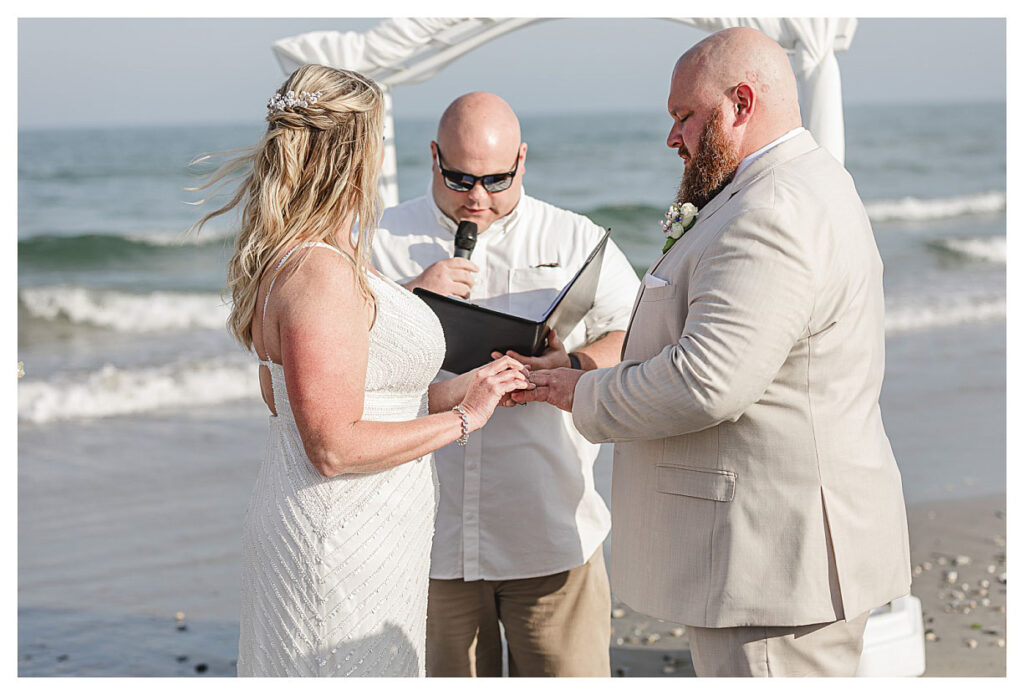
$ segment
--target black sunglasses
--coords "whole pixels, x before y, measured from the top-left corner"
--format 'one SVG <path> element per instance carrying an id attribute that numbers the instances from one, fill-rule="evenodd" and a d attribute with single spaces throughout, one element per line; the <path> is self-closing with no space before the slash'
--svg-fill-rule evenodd
<path id="1" fill-rule="evenodd" d="M 462 192 L 470 191 L 475 185 L 478 180 L 487 192 L 494 193 L 506 190 L 511 186 L 518 169 L 519 157 L 517 156 L 514 168 L 510 172 L 477 176 L 444 168 L 441 162 L 442 154 L 439 147 L 435 142 L 437 157 L 437 164 L 446 187 L 452 190 Z"/>

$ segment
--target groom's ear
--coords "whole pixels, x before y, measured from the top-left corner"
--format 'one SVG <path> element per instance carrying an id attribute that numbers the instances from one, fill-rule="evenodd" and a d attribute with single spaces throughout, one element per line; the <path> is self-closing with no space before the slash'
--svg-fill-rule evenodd
<path id="1" fill-rule="evenodd" d="M 744 125 L 750 121 L 757 100 L 756 93 L 752 86 L 742 81 L 734 88 L 732 97 L 734 114 L 733 125 L 735 126 Z"/>

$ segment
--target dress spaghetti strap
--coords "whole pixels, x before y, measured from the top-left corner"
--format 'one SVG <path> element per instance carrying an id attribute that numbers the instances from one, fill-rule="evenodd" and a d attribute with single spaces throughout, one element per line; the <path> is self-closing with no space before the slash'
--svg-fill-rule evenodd
<path id="1" fill-rule="evenodd" d="M 324 242 L 307 242 L 289 250 L 281 259 L 275 267 L 273 272 L 276 273 L 284 264 L 293 253 L 300 248 L 319 247 L 330 249 L 338 253 L 355 266 L 355 262 L 349 254 L 336 247 Z M 266 312 L 272 290 L 277 278 L 276 274 L 272 279 L 266 294 L 261 317 L 261 332 L 263 332 L 264 348 L 267 350 L 267 344 L 265 338 L 265 320 Z M 257 360 L 260 364 L 269 367 L 273 363 L 270 358 L 269 352 L 267 351 L 265 360 Z"/>

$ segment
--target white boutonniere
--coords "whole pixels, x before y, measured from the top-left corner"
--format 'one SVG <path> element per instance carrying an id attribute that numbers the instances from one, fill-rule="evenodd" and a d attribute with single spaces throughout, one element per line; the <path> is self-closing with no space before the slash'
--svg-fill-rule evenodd
<path id="1" fill-rule="evenodd" d="M 698 214 L 698 208 L 690 202 L 681 204 L 673 203 L 665 214 L 665 218 L 662 222 L 662 228 L 667 237 L 662 253 L 666 253 L 679 238 L 695 224 Z"/>

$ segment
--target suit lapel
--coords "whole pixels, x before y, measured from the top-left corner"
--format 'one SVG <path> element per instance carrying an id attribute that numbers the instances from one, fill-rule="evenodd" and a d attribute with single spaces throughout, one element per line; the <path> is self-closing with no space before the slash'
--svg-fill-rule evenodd
<path id="1" fill-rule="evenodd" d="M 731 196 L 732 183 L 730 183 L 706 205 L 704 209 L 700 210 L 695 224 L 684 235 L 691 234 L 719 209 L 726 203 Z M 620 353 L 620 362 L 623 358 L 633 325 L 634 317 L 646 287 L 643 282 L 633 307 Z M 670 254 L 674 251 L 678 252 L 676 243 L 658 259 L 645 273 L 653 274 Z"/>
<path id="2" fill-rule="evenodd" d="M 731 198 L 734 192 L 734 185 L 731 181 L 722 191 L 706 204 L 704 208 L 698 211 L 698 216 L 694 225 L 684 235 L 691 234 L 701 226 Z M 621 360 L 626 348 L 633 323 L 633 319 L 646 287 L 642 284 L 631 314 L 626 334 L 623 341 L 620 359 Z M 648 269 L 647 274 L 653 274 L 670 254 L 674 251 L 679 253 L 675 244 Z"/>
<path id="3" fill-rule="evenodd" d="M 630 317 L 620 351 L 620 362 L 623 359 L 633 325 L 633 319 L 645 290 L 645 286 L 641 282 L 641 286 L 633 306 Z M 649 273 L 653 268 L 647 271 Z"/>
<path id="4" fill-rule="evenodd" d="M 685 233 L 690 234 L 700 226 L 704 224 L 734 196 L 746 187 L 768 173 L 776 166 L 819 147 L 810 132 L 806 130 L 798 135 L 772 148 L 748 166 L 717 195 L 700 210 L 695 225 Z M 642 284 L 633 307 L 620 354 L 620 360 L 623 358 L 633 325 L 634 317 L 646 287 Z M 671 249 L 662 255 L 646 272 L 653 274 L 668 256 L 677 248 L 674 244 Z"/>

